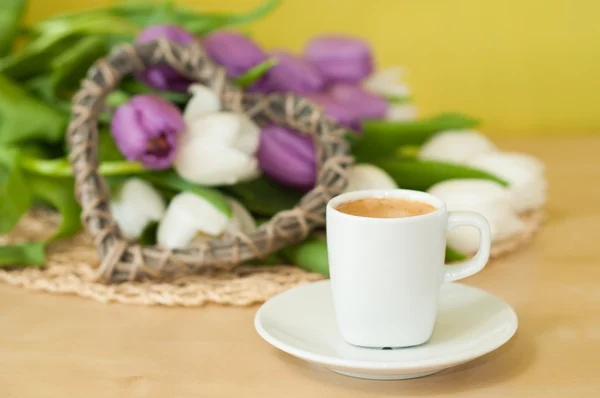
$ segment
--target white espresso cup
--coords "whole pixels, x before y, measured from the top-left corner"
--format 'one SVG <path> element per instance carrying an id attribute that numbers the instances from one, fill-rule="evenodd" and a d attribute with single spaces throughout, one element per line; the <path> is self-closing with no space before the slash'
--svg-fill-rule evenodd
<path id="1" fill-rule="evenodd" d="M 333 302 L 339 330 L 344 340 L 351 344 L 366 347 L 407 347 L 425 343 L 432 335 L 437 314 L 439 295 L 443 283 L 462 279 L 478 272 L 485 266 L 489 258 L 491 241 L 489 224 L 481 214 L 470 212 L 448 212 L 445 203 L 433 195 L 423 192 L 399 189 L 395 190 L 369 190 L 346 193 L 331 199 L 326 209 L 328 254 Z M 357 216 L 340 212 L 336 208 L 344 202 L 373 197 L 378 198 L 397 198 L 431 204 L 436 210 L 425 214 L 401 218 L 377 218 Z M 480 247 L 474 258 L 451 265 L 445 264 L 446 235 L 447 230 L 461 226 L 472 226 L 480 231 Z"/>

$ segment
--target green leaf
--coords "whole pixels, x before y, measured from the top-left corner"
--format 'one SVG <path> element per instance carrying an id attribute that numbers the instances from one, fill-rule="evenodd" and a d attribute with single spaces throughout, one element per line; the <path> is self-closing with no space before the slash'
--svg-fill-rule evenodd
<path id="1" fill-rule="evenodd" d="M 231 208 L 228 201 L 222 193 L 215 189 L 200 186 L 183 179 L 173 171 L 169 170 L 169 171 L 157 172 L 140 176 L 143 179 L 151 183 L 157 187 L 176 191 L 190 192 L 198 195 L 208 201 L 228 217 L 231 217 Z"/>
<path id="2" fill-rule="evenodd" d="M 282 249 L 282 254 L 294 264 L 308 271 L 318 273 L 329 277 L 329 269 L 326 239 L 313 235 L 308 239 L 300 243 Z"/>
<path id="3" fill-rule="evenodd" d="M 42 21 L 33 26 L 33 30 L 41 37 L 58 37 L 62 38 L 77 35 L 90 35 L 117 36 L 133 38 L 140 31 L 139 27 L 119 15 L 110 9 L 105 9 L 88 10 L 81 12 L 68 15 L 64 15 Z M 151 4 L 149 6 L 153 11 L 155 6 Z"/>
<path id="4" fill-rule="evenodd" d="M 26 79 L 51 70 L 50 65 L 53 59 L 73 45 L 77 40 L 77 38 L 66 36 L 62 35 L 48 35 L 40 36 L 30 42 L 18 52 L 13 53 L 6 57 L 0 59 L 0 72 L 6 76 L 16 80 Z"/>
<path id="5" fill-rule="evenodd" d="M 177 24 L 178 22 L 177 14 L 173 0 L 164 0 L 157 8 L 155 5 L 155 10 L 153 14 L 149 17 L 145 24 L 147 26 L 163 24 Z"/>
<path id="6" fill-rule="evenodd" d="M 281 0 L 267 0 L 257 8 L 244 14 L 194 14 L 188 13 L 186 18 L 181 19 L 180 25 L 190 31 L 199 35 L 203 35 L 215 30 L 234 25 L 244 25 L 262 18 L 270 13 L 281 4 Z"/>
<path id="7" fill-rule="evenodd" d="M 125 104 L 130 101 L 131 97 L 132 96 L 122 90 L 116 90 L 107 95 L 106 104 L 111 107 L 115 108 Z"/>
<path id="8" fill-rule="evenodd" d="M 98 151 L 99 157 L 101 164 L 106 162 L 119 161 L 124 161 L 126 160 L 121 153 L 108 129 L 100 129 L 98 137 Z"/>
<path id="9" fill-rule="evenodd" d="M 26 182 L 34 199 L 40 200 L 43 203 L 48 205 L 58 211 L 61 215 L 61 222 L 58 227 L 53 236 L 42 242 L 31 242 L 15 245 L 8 245 L 0 246 L 0 266 L 9 265 L 43 265 L 45 261 L 44 249 L 47 243 L 55 240 L 73 235 L 81 229 L 80 213 L 81 209 L 74 196 L 74 184 L 72 179 L 56 179 L 30 174 L 25 174 Z"/>
<path id="10" fill-rule="evenodd" d="M 7 265 L 30 266 L 40 266 L 44 264 L 45 260 L 45 248 L 46 244 L 43 242 L 29 242 L 27 243 L 0 246 L 0 267 Z"/>
<path id="11" fill-rule="evenodd" d="M 353 147 L 353 153 L 358 161 L 371 161 L 392 154 L 399 146 L 408 145 L 421 145 L 431 137 L 437 133 L 445 130 L 473 128 L 479 125 L 479 121 L 470 117 L 458 114 L 449 113 L 427 119 L 412 121 L 400 121 L 368 120 L 363 122 L 363 134 L 361 139 L 357 140 Z"/>
<path id="12" fill-rule="evenodd" d="M 246 88 L 250 86 L 257 81 L 270 69 L 277 64 L 277 59 L 271 58 L 253 67 L 237 78 L 235 82 L 242 88 Z"/>
<path id="13" fill-rule="evenodd" d="M 251 212 L 266 216 L 271 216 L 281 211 L 291 209 L 299 202 L 303 195 L 302 192 L 286 188 L 264 176 L 251 181 L 220 188 L 240 200 Z"/>
<path id="14" fill-rule="evenodd" d="M 509 186 L 506 181 L 494 175 L 487 172 L 469 167 L 456 164 L 432 161 L 412 160 L 385 160 L 375 163 L 385 170 L 396 182 L 401 188 L 423 191 L 440 182 L 452 179 L 486 179 L 494 181 L 504 186 Z"/>
<path id="15" fill-rule="evenodd" d="M 384 99 L 388 102 L 395 105 L 401 105 L 410 103 L 414 102 L 414 98 L 410 95 L 403 96 L 397 95 L 383 95 Z"/>
<path id="16" fill-rule="evenodd" d="M 71 49 L 79 40 L 81 36 L 92 35 L 99 35 L 105 37 L 120 37 L 132 40 L 140 29 L 124 19 L 106 12 L 97 12 L 66 18 L 59 18 L 45 21 L 34 26 L 34 31 L 39 35 L 19 51 L 12 54 L 0 60 L 0 72 L 14 79 L 25 79 L 50 70 L 53 60 Z"/>
<path id="17" fill-rule="evenodd" d="M 410 159 L 415 159 L 419 156 L 420 147 L 411 145 L 406 145 L 408 146 L 402 146 L 398 148 L 395 154 L 397 156 L 401 158 Z"/>
<path id="18" fill-rule="evenodd" d="M 71 110 L 71 101 L 66 99 L 60 98 L 56 95 L 51 75 L 39 75 L 24 82 L 22 85 L 28 93 L 37 97 L 53 108 L 65 114 L 70 114 Z"/>
<path id="19" fill-rule="evenodd" d="M 0 161 L 0 233 L 8 233 L 18 223 L 21 218 L 28 210 L 31 204 L 32 198 L 27 181 L 18 164 L 18 151 L 2 148 L 0 148 Z"/>
<path id="20" fill-rule="evenodd" d="M 190 93 L 157 90 L 147 86 L 134 79 L 130 78 L 125 78 L 121 85 L 121 90 L 130 96 L 142 94 L 150 94 L 155 95 L 161 97 L 170 102 L 180 105 L 184 105 L 188 102 L 191 97 Z"/>
<path id="21" fill-rule="evenodd" d="M 155 15 L 156 9 L 156 5 L 153 3 L 138 1 L 129 1 L 122 4 L 119 4 L 105 11 L 124 18 L 140 27 L 146 27 Z M 178 20 L 180 16 L 179 8 L 176 8 Z"/>
<path id="22" fill-rule="evenodd" d="M 157 234 L 159 223 L 157 222 L 150 222 L 144 229 L 138 239 L 138 243 L 142 245 L 151 246 L 156 245 L 157 241 Z"/>
<path id="23" fill-rule="evenodd" d="M 35 199 L 39 199 L 51 206 L 60 213 L 62 217 L 61 222 L 50 241 L 56 240 L 62 238 L 72 236 L 81 229 L 81 222 L 80 217 L 81 209 L 75 198 L 74 179 L 56 179 L 27 173 L 27 182 Z"/>
<path id="24" fill-rule="evenodd" d="M 52 74 L 52 85 L 55 93 L 60 94 L 68 93 L 70 95 L 78 86 L 81 79 L 84 78 L 92 64 L 107 53 L 108 49 L 106 45 L 106 41 L 100 36 L 87 36 L 80 40 L 67 50 L 52 60 L 51 64 Z"/>
<path id="25" fill-rule="evenodd" d="M 23 156 L 20 160 L 21 167 L 31 173 L 41 175 L 52 177 L 72 177 L 73 173 L 70 164 L 66 158 L 50 159 L 46 159 Z M 104 161 L 99 166 L 99 173 L 104 176 L 133 175 L 153 172 L 145 168 L 140 162 L 120 161 Z"/>
<path id="26" fill-rule="evenodd" d="M 21 23 L 24 17 L 27 4 L 27 0 L 3 0 L 0 12 L 0 58 L 10 53 L 13 47 L 14 41 L 18 37 Z"/>
<path id="27" fill-rule="evenodd" d="M 281 4 L 282 0 L 267 0 L 255 9 L 248 12 L 244 14 L 239 14 L 231 16 L 229 20 L 229 24 L 233 24 L 237 25 L 246 24 L 253 22 L 264 17 L 272 12 Z"/>
<path id="28" fill-rule="evenodd" d="M 449 247 L 446 247 L 446 252 L 445 259 L 446 257 L 446 262 L 454 262 L 464 260 L 468 258 L 469 257 L 465 254 L 461 252 L 455 250 Z"/>
<path id="29" fill-rule="evenodd" d="M 93 8 L 87 8 L 82 11 L 69 12 L 58 13 L 49 18 L 43 20 L 36 23 L 31 29 L 36 35 L 47 35 L 59 31 L 65 31 L 68 24 L 72 24 L 79 20 L 83 19 L 98 18 L 107 16 L 118 15 L 110 9 L 105 7 L 100 8 L 95 7 Z M 154 5 L 146 4 L 146 7 L 151 7 Z"/>
<path id="30" fill-rule="evenodd" d="M 4 77 L 0 74 L 0 144 L 16 144 L 35 139 L 56 142 L 64 138 L 68 115 L 60 112 L 41 102 L 27 94 L 23 89 Z"/>

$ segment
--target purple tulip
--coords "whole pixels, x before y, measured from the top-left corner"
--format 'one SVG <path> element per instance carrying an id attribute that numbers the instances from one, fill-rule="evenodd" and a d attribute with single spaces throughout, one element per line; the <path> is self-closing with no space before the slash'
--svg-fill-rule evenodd
<path id="1" fill-rule="evenodd" d="M 268 71 L 269 78 L 275 91 L 286 92 L 293 92 L 298 94 L 302 94 L 319 91 L 323 89 L 325 82 L 323 78 L 320 74 L 308 61 L 288 52 L 276 51 L 271 54 L 277 59 L 277 64 Z"/>
<path id="2" fill-rule="evenodd" d="M 314 143 L 310 137 L 301 135 L 283 127 L 272 125 L 268 125 L 262 129 L 259 149 L 257 155 L 260 167 L 267 176 L 284 185 L 304 190 L 308 190 L 314 186 L 316 179 L 316 160 Z"/>
<path id="3" fill-rule="evenodd" d="M 368 43 L 360 39 L 341 36 L 321 36 L 310 41 L 305 50 L 305 56 L 329 82 L 349 82 L 356 83 L 371 74 L 373 70 L 373 60 L 370 47 Z"/>
<path id="4" fill-rule="evenodd" d="M 178 108 L 162 98 L 150 95 L 137 95 L 125 104 L 117 108 L 111 123 L 111 133 L 119 150 L 128 160 L 141 162 L 145 167 L 152 169 L 166 169 L 172 164 L 176 153 L 177 139 L 177 134 L 185 130 L 185 122 Z"/>
<path id="5" fill-rule="evenodd" d="M 246 89 L 247 92 L 256 93 L 262 93 L 266 94 L 271 93 L 278 91 L 275 86 L 273 81 L 270 77 L 269 72 L 268 72 L 258 80 L 248 87 Z"/>
<path id="6" fill-rule="evenodd" d="M 360 118 L 351 108 L 336 100 L 330 95 L 326 93 L 311 93 L 306 95 L 306 97 L 323 107 L 325 114 L 335 120 L 340 124 L 356 131 L 360 131 Z"/>
<path id="7" fill-rule="evenodd" d="M 147 68 L 143 73 L 138 74 L 138 78 L 150 86 L 157 89 L 183 92 L 187 91 L 191 81 L 169 66 L 164 65 Z M 137 38 L 138 42 L 142 43 L 154 40 L 163 37 L 173 41 L 185 44 L 193 42 L 196 38 L 193 34 L 175 25 L 154 25 L 142 31 Z"/>
<path id="8" fill-rule="evenodd" d="M 203 47 L 210 58 L 214 61 L 224 66 L 230 76 L 236 77 L 242 74 L 251 68 L 267 60 L 268 56 L 257 44 L 247 37 L 236 32 L 225 30 L 221 30 L 208 35 L 203 41 Z"/>
<path id="9" fill-rule="evenodd" d="M 349 109 L 352 110 L 359 120 L 368 119 L 379 119 L 385 117 L 388 109 L 388 102 L 378 96 L 368 92 L 359 86 L 354 84 L 343 83 L 339 83 L 330 87 L 328 92 L 331 97 Z"/>

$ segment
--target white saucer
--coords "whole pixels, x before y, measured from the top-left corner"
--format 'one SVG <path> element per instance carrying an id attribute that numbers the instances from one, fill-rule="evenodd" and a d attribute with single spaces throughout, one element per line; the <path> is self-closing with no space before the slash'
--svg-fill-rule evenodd
<path id="1" fill-rule="evenodd" d="M 517 316 L 510 306 L 498 298 L 482 290 L 457 283 L 444 284 L 440 299 L 441 304 L 434 332 L 430 341 L 420 346 L 389 350 L 355 347 L 343 341 L 338 331 L 333 310 L 329 280 L 314 283 L 302 285 L 273 297 L 260 308 L 255 317 L 255 327 L 261 337 L 278 349 L 309 362 L 324 366 L 335 372 L 361 378 L 387 380 L 416 378 L 429 375 L 474 359 L 497 349 L 512 337 L 518 326 Z"/>

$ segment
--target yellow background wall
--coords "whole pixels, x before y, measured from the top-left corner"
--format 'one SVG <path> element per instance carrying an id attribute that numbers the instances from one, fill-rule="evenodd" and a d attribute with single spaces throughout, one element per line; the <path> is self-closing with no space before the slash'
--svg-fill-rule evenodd
<path id="1" fill-rule="evenodd" d="M 373 42 L 379 66 L 400 64 L 407 68 L 406 79 L 414 91 L 417 104 L 424 115 L 450 110 L 462 111 L 483 118 L 483 130 L 494 134 L 521 135 L 600 133 L 600 1 L 596 0 L 285 0 L 283 5 L 267 18 L 253 25 L 250 30 L 255 38 L 267 48 L 284 47 L 300 50 L 306 40 L 315 34 L 325 32 L 344 32 L 362 36 Z M 35 21 L 54 13 L 114 3 L 108 0 L 31 0 L 28 20 Z M 263 0 L 181 0 L 180 3 L 208 10 L 238 11 L 250 9 Z"/>

